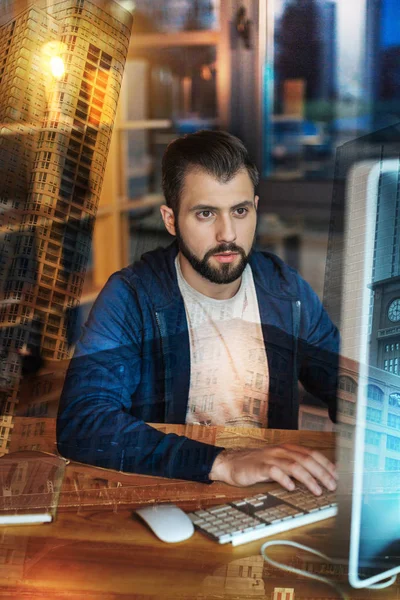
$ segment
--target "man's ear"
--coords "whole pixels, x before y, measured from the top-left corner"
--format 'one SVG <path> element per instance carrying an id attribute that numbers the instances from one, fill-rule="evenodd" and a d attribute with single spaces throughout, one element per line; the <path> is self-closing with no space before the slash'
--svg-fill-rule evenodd
<path id="1" fill-rule="evenodd" d="M 166 205 L 162 205 L 160 208 L 161 215 L 165 226 L 167 230 L 172 236 L 176 236 L 175 221 L 175 217 L 174 213 L 172 209 Z"/>
<path id="2" fill-rule="evenodd" d="M 255 196 L 254 200 L 256 211 L 258 208 L 259 196 Z"/>

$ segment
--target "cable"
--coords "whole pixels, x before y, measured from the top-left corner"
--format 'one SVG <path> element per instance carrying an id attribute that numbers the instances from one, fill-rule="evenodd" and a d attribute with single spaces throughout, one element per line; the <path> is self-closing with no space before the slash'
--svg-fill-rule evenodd
<path id="1" fill-rule="evenodd" d="M 319 557 L 328 562 L 332 562 L 331 558 L 324 554 L 314 549 L 292 541 L 266 541 L 261 547 L 260 551 L 263 558 L 266 562 L 273 566 L 289 572 L 294 573 L 313 580 L 319 581 L 332 587 L 338 592 L 343 600 L 349 600 L 340 586 L 333 581 L 325 577 L 307 572 L 274 560 L 267 556 L 266 549 L 272 546 L 288 546 L 309 552 Z M 383 583 L 378 583 L 367 587 L 367 589 L 381 589 L 391 586 L 396 580 L 397 576 L 395 575 Z"/>
<path id="2" fill-rule="evenodd" d="M 341 588 L 332 581 L 322 576 L 310 573 L 273 560 L 266 555 L 265 551 L 268 547 L 284 545 L 285 546 L 289 546 L 300 549 L 318 556 L 326 561 L 331 562 L 330 558 L 319 551 L 297 543 L 289 541 L 266 541 L 261 547 L 261 554 L 264 560 L 270 564 L 283 570 L 293 573 L 315 580 L 319 581 L 332 587 L 338 592 L 343 600 L 349 600 Z"/>
<path id="3" fill-rule="evenodd" d="M 367 587 L 366 589 L 383 589 L 388 587 L 394 584 L 397 578 L 397 575 L 393 575 L 393 576 L 389 578 L 385 583 L 385 581 L 381 583 L 377 583 Z"/>

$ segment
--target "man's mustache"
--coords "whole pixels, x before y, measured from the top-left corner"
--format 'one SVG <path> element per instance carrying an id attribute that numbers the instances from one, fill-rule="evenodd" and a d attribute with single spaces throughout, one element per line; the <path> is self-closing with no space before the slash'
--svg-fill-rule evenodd
<path id="1" fill-rule="evenodd" d="M 226 253 L 229 252 L 236 253 L 240 254 L 243 258 L 246 258 L 246 254 L 243 248 L 240 247 L 233 243 L 228 244 L 222 244 L 215 248 L 208 251 L 205 256 L 203 260 L 209 260 L 207 259 L 216 254 Z"/>

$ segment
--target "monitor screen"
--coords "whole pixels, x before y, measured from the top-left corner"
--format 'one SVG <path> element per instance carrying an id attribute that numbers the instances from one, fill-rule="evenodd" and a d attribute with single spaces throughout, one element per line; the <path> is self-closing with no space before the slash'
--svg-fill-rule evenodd
<path id="1" fill-rule="evenodd" d="M 338 392 L 339 402 L 339 471 L 351 475 L 351 484 L 346 493 L 339 489 L 339 513 L 347 508 L 350 517 L 349 580 L 353 587 L 366 587 L 400 572 L 400 163 L 399 159 L 386 159 L 358 162 L 349 170 L 346 188 L 346 202 L 341 262 L 341 293 L 340 326 L 342 341 Z"/>

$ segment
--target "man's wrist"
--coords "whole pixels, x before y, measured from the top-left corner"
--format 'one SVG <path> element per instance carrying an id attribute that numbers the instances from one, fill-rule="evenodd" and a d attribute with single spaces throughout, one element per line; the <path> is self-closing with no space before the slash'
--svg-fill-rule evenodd
<path id="1" fill-rule="evenodd" d="M 227 452 L 224 448 L 218 455 L 215 459 L 212 466 L 211 470 L 209 474 L 209 479 L 213 481 L 219 481 L 224 480 L 222 476 L 225 469 L 225 459 Z"/>

